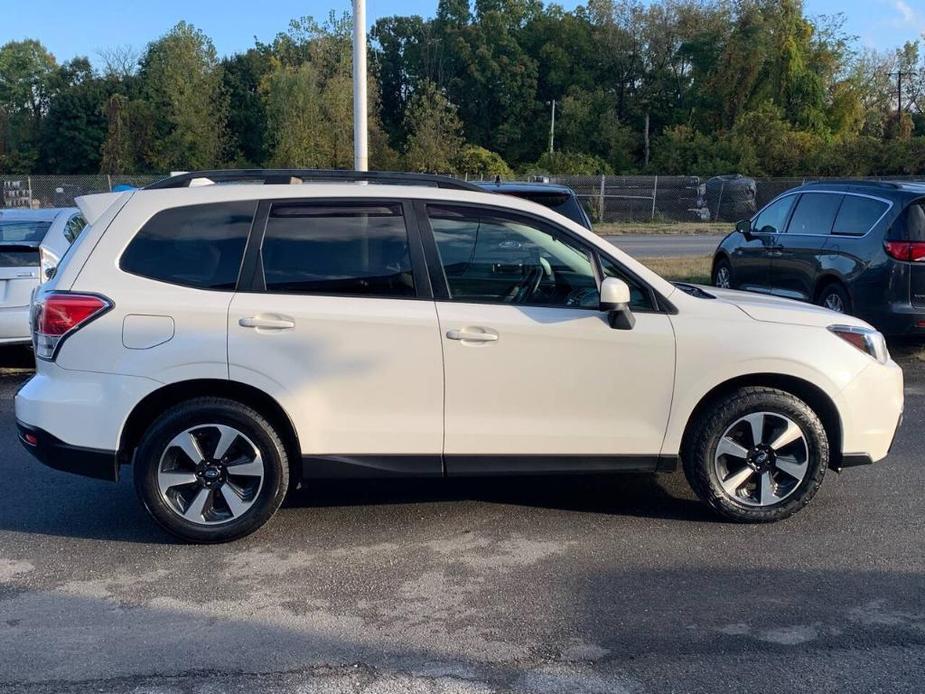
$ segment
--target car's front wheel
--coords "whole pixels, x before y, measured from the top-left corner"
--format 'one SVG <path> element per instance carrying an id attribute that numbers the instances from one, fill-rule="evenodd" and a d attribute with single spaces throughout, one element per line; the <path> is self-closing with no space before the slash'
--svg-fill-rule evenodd
<path id="1" fill-rule="evenodd" d="M 134 462 L 134 480 L 137 493 L 149 513 L 165 530 L 187 541 L 203 543 L 225 542 L 250 534 L 267 522 L 280 506 L 288 486 L 288 463 L 285 446 L 274 426 L 259 413 L 242 403 L 222 398 L 197 398 L 180 404 L 167 411 L 151 425 L 140 444 Z"/>
<path id="2" fill-rule="evenodd" d="M 717 287 L 727 289 L 732 288 L 732 269 L 730 263 L 724 259 L 720 259 L 714 264 L 712 281 L 713 285 Z"/>
<path id="3" fill-rule="evenodd" d="M 801 509 L 816 495 L 828 466 L 829 446 L 825 430 L 818 416 L 804 401 L 785 391 L 766 387 L 745 387 L 725 396 L 703 411 L 693 423 L 685 439 L 682 454 L 685 473 L 695 493 L 721 515 L 739 522 L 770 522 L 785 519 Z"/>

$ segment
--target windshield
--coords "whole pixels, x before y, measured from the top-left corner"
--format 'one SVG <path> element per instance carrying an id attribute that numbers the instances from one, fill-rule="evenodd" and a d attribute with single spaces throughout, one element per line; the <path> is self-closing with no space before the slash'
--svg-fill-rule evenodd
<path id="1" fill-rule="evenodd" d="M 47 221 L 19 220 L 0 220 L 0 243 L 32 243 L 39 244 L 44 238 L 46 233 L 51 226 L 51 222 Z"/>

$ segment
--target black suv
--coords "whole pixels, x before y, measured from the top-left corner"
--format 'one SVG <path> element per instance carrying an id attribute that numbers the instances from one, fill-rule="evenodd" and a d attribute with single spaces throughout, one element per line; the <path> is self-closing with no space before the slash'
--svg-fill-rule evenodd
<path id="1" fill-rule="evenodd" d="M 535 202 L 550 208 L 569 219 L 591 230 L 592 226 L 590 219 L 581 204 L 575 192 L 569 187 L 557 184 L 534 182 L 496 182 L 476 182 L 476 185 L 486 191 L 510 195 Z"/>
<path id="2" fill-rule="evenodd" d="M 719 244 L 713 260 L 712 277 L 714 286 L 758 291 L 815 303 L 834 310 L 859 316 L 887 334 L 925 333 L 925 184 L 882 182 L 845 181 L 807 184 L 784 193 L 759 211 L 751 220 L 744 220 Z"/>

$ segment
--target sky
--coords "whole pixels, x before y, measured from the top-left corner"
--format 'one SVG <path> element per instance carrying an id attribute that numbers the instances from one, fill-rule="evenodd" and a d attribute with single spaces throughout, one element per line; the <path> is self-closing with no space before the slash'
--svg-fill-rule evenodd
<path id="1" fill-rule="evenodd" d="M 140 52 L 148 42 L 161 35 L 182 19 L 196 25 L 212 38 L 220 55 L 246 50 L 257 39 L 267 41 L 286 29 L 290 19 L 307 15 L 322 19 L 333 9 L 339 12 L 350 9 L 350 0 L 264 0 L 256 3 L 252 0 L 0 0 L 0 45 L 10 40 L 38 38 L 61 62 L 82 54 L 96 61 L 99 49 L 116 46 L 130 46 Z M 847 32 L 857 36 L 861 45 L 882 50 L 898 47 L 905 41 L 920 38 L 925 31 L 925 0 L 804 0 L 807 13 L 813 15 L 845 13 Z M 370 24 L 378 17 L 398 14 L 418 14 L 428 17 L 435 13 L 438 0 L 367 0 L 367 14 Z M 559 0 L 569 10 L 579 4 L 576 0 Z"/>

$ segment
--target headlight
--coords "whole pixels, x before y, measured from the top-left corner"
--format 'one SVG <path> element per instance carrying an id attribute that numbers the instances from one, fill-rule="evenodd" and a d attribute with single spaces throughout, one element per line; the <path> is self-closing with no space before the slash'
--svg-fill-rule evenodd
<path id="1" fill-rule="evenodd" d="M 874 329 L 857 326 L 841 325 L 828 326 L 828 330 L 858 349 L 866 353 L 882 364 L 886 364 L 890 357 L 884 336 Z"/>

